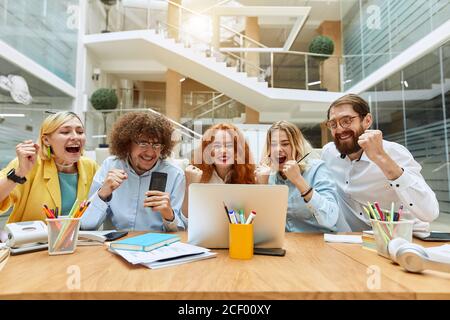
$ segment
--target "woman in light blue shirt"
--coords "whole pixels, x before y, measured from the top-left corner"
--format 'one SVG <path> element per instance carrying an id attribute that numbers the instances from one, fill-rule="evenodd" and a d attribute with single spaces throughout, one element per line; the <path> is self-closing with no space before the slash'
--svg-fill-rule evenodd
<path id="1" fill-rule="evenodd" d="M 269 129 L 266 140 L 266 156 L 263 164 L 258 167 L 255 172 L 258 183 L 278 184 L 287 185 L 289 189 L 286 231 L 291 232 L 330 232 L 337 231 L 338 227 L 339 211 L 336 194 L 335 185 L 323 161 L 314 158 L 314 150 L 296 126 L 286 121 L 280 121 L 273 124 Z M 304 156 L 306 157 L 298 163 Z"/>
<path id="2" fill-rule="evenodd" d="M 97 229 L 108 217 L 116 229 L 125 230 L 148 231 L 176 231 L 184 228 L 184 224 L 181 209 L 185 188 L 184 172 L 165 158 L 171 153 L 174 143 L 172 137 L 173 127 L 166 117 L 147 113 L 131 112 L 118 119 L 110 134 L 110 151 L 113 156 L 106 159 L 96 174 L 89 193 L 93 198 L 92 202 L 83 216 L 81 221 L 83 229 Z M 167 173 L 167 181 L 165 191 L 149 190 L 150 182 L 154 172 Z"/>

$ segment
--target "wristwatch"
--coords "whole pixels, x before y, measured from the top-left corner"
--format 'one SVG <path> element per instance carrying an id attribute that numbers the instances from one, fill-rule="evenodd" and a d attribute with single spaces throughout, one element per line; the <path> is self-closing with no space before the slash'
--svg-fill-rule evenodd
<path id="1" fill-rule="evenodd" d="M 11 180 L 16 183 L 23 184 L 28 180 L 24 177 L 20 177 L 15 174 L 15 170 L 13 167 L 7 174 L 7 179 Z"/>

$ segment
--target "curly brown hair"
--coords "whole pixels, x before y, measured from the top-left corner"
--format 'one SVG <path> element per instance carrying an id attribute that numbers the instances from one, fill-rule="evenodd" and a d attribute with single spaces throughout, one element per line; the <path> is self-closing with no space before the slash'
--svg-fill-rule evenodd
<path id="1" fill-rule="evenodd" d="M 109 135 L 110 149 L 110 153 L 122 160 L 126 160 L 131 151 L 132 143 L 140 140 L 151 141 L 155 141 L 164 145 L 164 147 L 161 152 L 161 158 L 163 159 L 170 155 L 175 143 L 175 141 L 171 138 L 174 130 L 170 121 L 162 115 L 142 112 L 130 112 L 120 117 L 115 123 Z"/>

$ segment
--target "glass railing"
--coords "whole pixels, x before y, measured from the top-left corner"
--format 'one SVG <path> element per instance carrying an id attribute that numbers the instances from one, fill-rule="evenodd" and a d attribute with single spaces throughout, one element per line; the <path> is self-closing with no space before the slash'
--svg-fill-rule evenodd
<path id="1" fill-rule="evenodd" d="M 118 109 L 148 108 L 150 107 L 156 111 L 163 113 L 165 112 L 166 91 L 161 89 L 136 89 L 122 88 L 116 90 L 118 98 Z"/>
<path id="2" fill-rule="evenodd" d="M 223 94 L 212 100 L 211 100 L 206 103 L 196 107 L 190 112 L 184 115 L 184 119 L 189 119 L 182 124 L 192 129 L 195 123 L 212 124 L 217 122 L 230 121 L 237 119 L 238 123 L 242 118 L 242 116 L 245 112 L 245 106 L 237 101 L 225 96 Z"/>
<path id="3" fill-rule="evenodd" d="M 109 24 L 107 28 L 110 31 L 121 31 L 153 29 L 168 38 L 172 38 L 202 55 L 215 57 L 218 62 L 225 62 L 228 67 L 235 67 L 238 72 L 244 72 L 251 77 L 255 77 L 261 82 L 267 82 L 269 87 L 311 90 L 317 90 L 340 91 L 341 86 L 340 82 L 341 58 L 336 56 L 312 54 L 307 52 L 285 51 L 279 48 L 269 48 L 260 42 L 256 41 L 226 25 L 219 24 L 214 31 L 211 17 L 194 11 L 179 5 L 169 0 L 159 1 L 159 6 L 148 4 L 143 1 L 141 6 L 134 5 L 133 7 L 125 1 L 120 2 L 109 11 Z M 88 33 L 99 33 L 105 30 L 106 12 L 99 3 L 92 3 L 90 9 Z"/>
<path id="4" fill-rule="evenodd" d="M 157 114 L 162 114 L 151 108 L 134 108 L 132 109 L 117 109 L 96 111 L 98 110 L 92 110 L 85 112 L 85 120 L 86 132 L 88 132 L 86 147 L 87 150 L 93 150 L 97 147 L 102 145 L 104 146 L 108 144 L 108 140 L 107 139 L 111 129 L 119 117 L 129 112 L 145 112 Z M 197 146 L 201 138 L 201 134 L 173 120 L 168 119 L 172 124 L 174 128 L 174 133 L 172 138 L 176 143 L 176 147 L 173 149 L 171 157 L 175 158 L 189 158 L 191 150 Z"/>

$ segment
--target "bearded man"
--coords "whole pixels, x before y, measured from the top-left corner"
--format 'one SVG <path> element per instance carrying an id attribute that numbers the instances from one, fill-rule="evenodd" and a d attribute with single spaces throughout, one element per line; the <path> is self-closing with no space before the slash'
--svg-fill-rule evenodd
<path id="1" fill-rule="evenodd" d="M 396 213 L 402 205 L 401 218 L 415 220 L 416 230 L 426 233 L 429 228 L 429 223 L 439 216 L 439 205 L 434 193 L 428 185 L 421 174 L 421 165 L 416 162 L 410 152 L 403 146 L 397 143 L 384 140 L 380 130 L 370 130 L 373 120 L 367 101 L 354 94 L 348 94 L 333 102 L 330 106 L 327 113 L 327 126 L 331 132 L 334 140 L 323 147 L 322 157 L 336 182 L 340 212 L 345 218 L 351 230 L 355 232 L 370 229 L 370 221 L 364 209 L 368 202 L 378 202 L 381 208 L 390 210 L 393 202 Z"/>

